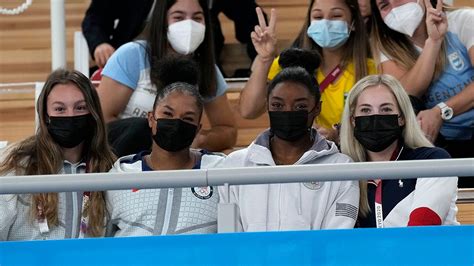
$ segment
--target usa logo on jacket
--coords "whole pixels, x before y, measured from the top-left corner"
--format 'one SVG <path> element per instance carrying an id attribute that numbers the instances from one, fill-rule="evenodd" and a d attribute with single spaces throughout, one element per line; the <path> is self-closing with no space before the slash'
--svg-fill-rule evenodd
<path id="1" fill-rule="evenodd" d="M 198 198 L 204 200 L 206 200 L 212 197 L 213 193 L 213 187 L 209 186 L 205 187 L 195 187 L 191 188 L 192 193 Z"/>
<path id="2" fill-rule="evenodd" d="M 311 190 L 319 190 L 322 186 L 322 182 L 307 182 L 302 184 L 307 188 Z"/>

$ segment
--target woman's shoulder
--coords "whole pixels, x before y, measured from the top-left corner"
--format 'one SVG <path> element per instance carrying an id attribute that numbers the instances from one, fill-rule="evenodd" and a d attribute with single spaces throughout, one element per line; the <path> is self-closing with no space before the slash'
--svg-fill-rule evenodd
<path id="1" fill-rule="evenodd" d="M 453 11 L 447 12 L 448 26 L 448 31 L 453 34 L 455 34 L 466 48 L 468 49 L 474 45 L 474 28 L 471 26 L 474 25 L 474 8 L 461 8 Z"/>
<path id="2" fill-rule="evenodd" d="M 449 21 L 450 22 L 455 22 L 461 21 L 467 19 L 473 19 L 474 17 L 474 8 L 459 8 L 454 10 L 446 12 L 447 17 L 448 21 L 448 25 L 450 25 Z M 458 25 L 461 26 L 468 26 L 466 25 Z"/>
<path id="3" fill-rule="evenodd" d="M 236 150 L 227 155 L 223 161 L 223 162 L 220 167 L 240 167 L 245 165 L 246 158 L 248 157 L 249 153 L 249 147 L 241 149 L 237 150 Z"/>
<path id="4" fill-rule="evenodd" d="M 112 169 L 108 172 L 141 172 L 142 170 L 142 159 L 143 155 L 144 154 L 141 153 L 137 154 L 128 155 L 121 157 L 114 163 Z"/>
<path id="5" fill-rule="evenodd" d="M 197 154 L 201 157 L 200 169 L 214 168 L 219 167 L 223 162 L 226 157 L 227 156 L 223 153 L 217 152 L 211 152 L 204 150 L 196 150 L 192 149 L 192 153 L 193 152 Z"/>
<path id="6" fill-rule="evenodd" d="M 417 147 L 419 148 L 411 149 L 406 149 L 406 153 L 403 156 L 405 160 L 412 160 L 431 159 L 447 159 L 451 158 L 451 157 L 447 151 L 441 148 L 437 147 Z"/>
<path id="7" fill-rule="evenodd" d="M 367 71 L 368 69 L 368 74 L 375 74 L 377 73 L 377 69 L 376 65 L 375 60 L 371 58 L 368 58 L 364 61 L 366 61 Z M 355 75 L 355 65 L 353 61 L 350 61 L 346 66 L 344 70 L 350 74 L 353 75 Z"/>
<path id="8" fill-rule="evenodd" d="M 26 169 L 31 159 L 30 155 L 22 158 L 16 162 L 14 168 L 9 168 L 4 171 L 0 172 L 0 176 L 14 176 L 25 175 Z M 6 158 L 2 158 L 0 161 L 0 163 L 4 163 Z"/>
<path id="9" fill-rule="evenodd" d="M 18 196 L 17 194 L 4 194 L 0 195 L 0 203 L 3 204 L 11 204 L 15 202 Z"/>
<path id="10" fill-rule="evenodd" d="M 142 40 L 137 40 L 139 41 L 132 41 L 124 44 L 117 49 L 117 52 L 122 51 L 120 52 L 129 51 L 134 51 L 145 52 L 147 47 L 147 42 Z"/>
<path id="11" fill-rule="evenodd" d="M 353 161 L 353 159 L 349 156 L 345 154 L 338 152 L 337 153 L 331 154 L 329 157 L 329 159 L 333 161 L 333 163 L 352 163 Z"/>
<path id="12" fill-rule="evenodd" d="M 133 61 L 145 59 L 147 57 L 145 57 L 147 49 L 147 43 L 144 41 L 133 41 L 122 45 L 113 53 L 111 58 L 113 63 L 113 59 L 121 61 L 126 60 L 133 60 Z"/>
<path id="13" fill-rule="evenodd" d="M 474 22 L 474 8 L 460 8 L 455 10 L 447 12 L 448 25 L 448 29 L 450 33 L 451 32 L 455 34 L 460 34 L 467 30 L 472 33 L 472 25 Z"/>

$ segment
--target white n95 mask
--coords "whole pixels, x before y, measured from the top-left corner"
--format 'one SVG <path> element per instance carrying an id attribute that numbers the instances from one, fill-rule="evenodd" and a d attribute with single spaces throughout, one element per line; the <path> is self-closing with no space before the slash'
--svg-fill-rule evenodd
<path id="1" fill-rule="evenodd" d="M 170 25 L 168 27 L 167 37 L 170 44 L 173 49 L 180 54 L 187 55 L 193 53 L 199 46 L 203 41 L 205 37 L 205 32 L 206 28 L 204 25 L 193 20 L 182 20 L 184 21 L 177 22 Z"/>
<path id="2" fill-rule="evenodd" d="M 415 31 L 420 24 L 423 18 L 424 14 L 422 7 L 420 5 L 418 0 L 416 3 L 414 2 L 407 3 L 392 9 L 386 16 L 384 19 L 386 25 L 393 30 L 412 37 Z"/>

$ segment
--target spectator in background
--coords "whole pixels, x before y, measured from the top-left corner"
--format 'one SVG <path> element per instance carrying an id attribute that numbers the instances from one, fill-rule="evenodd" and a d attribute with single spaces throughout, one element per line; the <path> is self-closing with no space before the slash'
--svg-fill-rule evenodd
<path id="1" fill-rule="evenodd" d="M 87 41 L 90 53 L 99 68 L 103 68 L 110 57 L 120 46 L 134 39 L 140 34 L 144 27 L 152 7 L 154 0 L 141 0 L 137 1 L 131 0 L 121 0 L 117 1 L 111 0 L 92 0 L 83 20 L 82 25 L 82 31 Z"/>
<path id="2" fill-rule="evenodd" d="M 150 17 L 155 0 L 142 0 L 138 1 L 128 0 L 112 1 L 114 0 L 92 0 L 82 23 L 82 30 L 88 44 L 91 55 L 99 68 L 103 68 L 110 57 L 120 46 L 135 39 L 141 33 Z M 236 39 L 247 46 L 247 54 L 252 61 L 255 58 L 256 52 L 250 40 L 250 34 L 258 21 L 255 11 L 257 5 L 254 0 L 239 1 L 235 0 L 230 1 L 224 0 L 212 0 L 210 8 L 211 22 L 214 39 L 215 55 L 218 62 L 224 45 L 224 38 L 218 16 L 222 12 L 230 19 L 234 22 Z M 236 75 L 249 75 L 242 70 Z"/>
<path id="3" fill-rule="evenodd" d="M 373 75 L 360 80 L 349 93 L 342 120 L 341 137 L 341 151 L 357 162 L 374 161 L 384 161 L 438 159 L 450 158 L 449 154 L 444 150 L 433 146 L 424 135 L 419 126 L 408 96 L 400 83 L 390 75 Z M 426 225 L 458 224 L 456 220 L 457 177 L 386 180 L 381 180 L 374 176 L 374 180 L 360 182 L 361 199 L 359 221 L 359 227 L 396 227 Z"/>
<path id="4" fill-rule="evenodd" d="M 204 148 L 213 151 L 219 151 L 233 147 L 236 141 L 236 131 L 233 117 L 226 94 L 227 85 L 221 73 L 217 68 L 215 64 L 207 0 L 168 0 L 157 1 L 150 22 L 145 30 L 145 40 L 131 42 L 124 45 L 115 52 L 106 65 L 102 73 L 103 75 L 98 91 L 106 121 L 119 123 L 122 118 L 139 117 L 135 126 L 138 132 L 149 132 L 146 119 L 147 113 L 151 111 L 157 92 L 157 87 L 161 87 L 161 81 L 157 77 L 160 59 L 167 55 L 180 54 L 194 59 L 199 64 L 199 90 L 204 99 L 204 109 L 210 122 L 211 129 L 201 129 L 197 134 L 192 147 Z M 142 144 L 132 148 L 133 153 L 141 152 L 143 145 L 149 148 L 151 137 L 139 138 L 125 132 L 118 132 L 128 135 L 130 141 L 121 141 L 127 146 L 142 140 Z"/>
<path id="5" fill-rule="evenodd" d="M 212 4 L 211 9 L 211 15 L 214 38 L 215 52 L 218 62 L 220 62 L 220 57 L 224 44 L 225 39 L 222 31 L 221 24 L 219 21 L 218 16 L 221 12 L 225 14 L 225 16 L 234 22 L 235 36 L 238 41 L 246 45 L 247 56 L 253 61 L 257 54 L 251 40 L 250 35 L 254 28 L 254 26 L 258 24 L 258 18 L 255 12 L 256 7 L 258 7 L 255 0 L 211 0 Z M 242 70 L 237 70 L 233 77 L 243 76 L 247 77 L 250 75 L 249 70 L 240 69 Z"/>
<path id="6" fill-rule="evenodd" d="M 76 71 L 57 70 L 49 76 L 38 99 L 37 106 L 39 124 L 35 135 L 8 148 L 4 159 L 0 165 L 0 175 L 37 175 L 89 173 L 106 172 L 111 168 L 115 158 L 108 145 L 105 126 L 97 93 L 87 77 Z M 65 192 L 63 193 L 49 193 L 10 195 L 0 195 L 0 240 L 25 240 L 74 238 L 90 236 L 95 237 L 103 236 L 105 226 L 106 210 L 103 192 Z"/>
<path id="7" fill-rule="evenodd" d="M 318 85 L 314 77 L 314 73 L 319 64 L 320 58 L 313 53 L 307 51 L 306 56 L 311 57 L 312 65 L 304 68 L 297 66 L 286 67 L 274 78 L 268 87 L 267 96 L 267 105 L 270 122 L 270 129 L 260 134 L 250 146 L 244 149 L 231 153 L 220 167 L 245 167 L 287 165 L 320 164 L 346 163 L 352 160 L 348 157 L 339 153 L 337 146 L 332 142 L 323 138 L 312 126 L 314 120 L 321 110 L 320 94 Z M 226 191 L 224 187 L 220 188 L 220 197 L 236 204 L 238 211 L 238 226 L 240 231 L 317 230 L 318 229 L 353 228 L 357 217 L 359 198 L 359 189 L 356 181 L 336 181 L 332 182 L 319 182 L 249 185 L 230 186 L 230 192 Z"/>
<path id="8" fill-rule="evenodd" d="M 369 23 L 371 15 L 371 7 L 370 0 L 358 0 L 359 9 L 362 17 L 367 26 L 371 26 L 367 23 Z M 369 32 L 368 30 L 367 32 Z"/>
<path id="9" fill-rule="evenodd" d="M 372 20 L 371 5 L 370 0 L 358 0 L 359 9 L 362 17 L 365 23 L 367 33 L 370 34 L 371 30 Z M 372 56 L 370 52 L 370 56 L 372 59 Z"/>
<path id="10" fill-rule="evenodd" d="M 132 173 L 163 170 L 196 169 L 206 168 L 221 161 L 225 157 L 200 150 L 190 149 L 191 143 L 199 130 L 203 109 L 203 102 L 196 85 L 198 81 L 198 67 L 191 59 L 175 58 L 160 59 L 160 75 L 161 85 L 147 120 L 153 143 L 151 151 L 143 151 L 139 153 L 122 157 L 115 163 L 111 172 Z M 205 233 L 217 233 L 217 211 L 218 195 L 217 188 L 208 186 L 207 187 L 158 189 L 124 190 L 108 191 L 106 195 L 107 205 L 111 217 L 107 236 L 136 236 Z M 166 219 L 166 212 L 171 218 Z"/>
<path id="11" fill-rule="evenodd" d="M 423 131 L 429 140 L 436 145 L 445 149 L 455 158 L 474 157 L 474 26 L 474 9 L 470 8 L 455 9 L 443 6 L 442 1 L 417 0 L 403 1 L 392 1 L 372 0 L 373 25 L 372 38 L 373 53 L 379 63 L 382 72 L 393 76 L 399 79 L 406 91 L 421 100 L 426 109 L 419 112 L 417 117 Z M 474 187 L 474 177 L 461 177 L 459 181 L 459 187 Z"/>
<path id="12" fill-rule="evenodd" d="M 357 0 L 312 0 L 308 8 L 307 17 L 302 29 L 293 46 L 305 49 L 318 51 L 322 56 L 322 63 L 316 74 L 317 81 L 320 85 L 322 105 L 321 113 L 316 119 L 319 133 L 328 139 L 338 141 L 337 125 L 340 121 L 345 98 L 355 82 L 368 74 L 376 73 L 375 66 L 372 60 L 368 58 L 368 42 L 364 22 L 360 14 Z M 259 14 L 259 23 L 252 34 L 252 41 L 258 53 L 253 65 L 250 79 L 242 91 L 240 101 L 240 114 L 246 118 L 255 118 L 261 115 L 265 110 L 266 103 L 265 90 L 267 81 L 272 80 L 281 69 L 281 63 L 278 58 L 275 59 L 277 49 L 276 28 L 276 16 L 273 10 L 268 27 L 260 10 L 256 9 Z"/>

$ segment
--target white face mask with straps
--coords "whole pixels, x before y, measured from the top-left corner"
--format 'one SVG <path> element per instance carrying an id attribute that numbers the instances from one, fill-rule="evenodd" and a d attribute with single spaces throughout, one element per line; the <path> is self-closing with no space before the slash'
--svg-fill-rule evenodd
<path id="1" fill-rule="evenodd" d="M 184 20 L 172 24 L 168 26 L 167 38 L 171 46 L 174 50 L 180 54 L 187 55 L 193 53 L 199 46 L 203 41 L 205 37 L 205 32 L 206 28 L 204 25 L 193 20 Z"/>
<path id="2" fill-rule="evenodd" d="M 418 0 L 416 3 L 414 2 L 407 3 L 392 9 L 389 13 L 385 16 L 384 21 L 387 26 L 393 30 L 412 37 L 415 31 L 420 24 L 424 16 L 424 12 Z"/>

